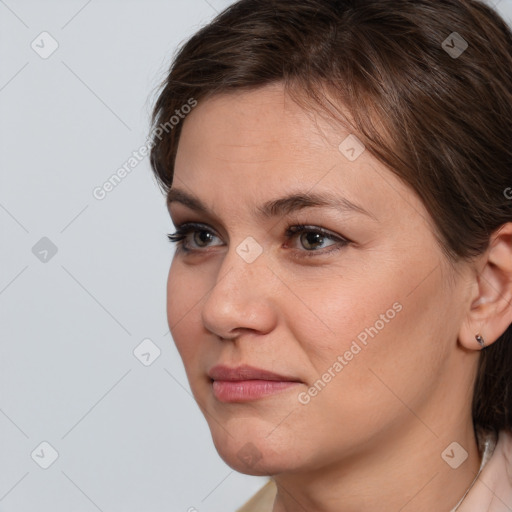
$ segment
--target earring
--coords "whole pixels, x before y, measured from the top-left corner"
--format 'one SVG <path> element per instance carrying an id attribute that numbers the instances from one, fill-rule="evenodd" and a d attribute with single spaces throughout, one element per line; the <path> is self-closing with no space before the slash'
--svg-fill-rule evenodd
<path id="1" fill-rule="evenodd" d="M 485 342 L 483 337 L 479 334 L 478 334 L 474 336 L 476 337 L 475 338 L 480 345 L 482 350 L 485 346 Z"/>

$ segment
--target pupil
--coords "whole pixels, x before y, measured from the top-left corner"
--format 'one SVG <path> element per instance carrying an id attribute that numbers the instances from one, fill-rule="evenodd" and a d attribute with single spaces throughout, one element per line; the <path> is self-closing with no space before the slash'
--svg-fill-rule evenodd
<path id="1" fill-rule="evenodd" d="M 321 243 L 321 241 L 323 237 L 324 236 L 319 233 L 306 233 L 306 237 L 307 244 L 305 245 L 313 245 L 316 243 Z"/>
<path id="2" fill-rule="evenodd" d="M 196 232 L 196 236 L 201 242 L 205 242 L 205 243 L 209 241 L 209 238 L 211 234 L 205 231 L 201 231 L 197 233 Z M 200 245 L 201 245 L 201 243 L 197 244 Z M 196 241 L 197 243 L 197 240 Z"/>

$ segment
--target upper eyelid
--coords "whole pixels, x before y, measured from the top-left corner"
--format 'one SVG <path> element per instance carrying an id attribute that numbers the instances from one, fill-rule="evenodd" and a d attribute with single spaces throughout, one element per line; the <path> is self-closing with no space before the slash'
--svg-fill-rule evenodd
<path id="1" fill-rule="evenodd" d="M 209 225 L 201 222 L 190 221 L 188 222 L 179 223 L 175 224 L 173 221 L 173 224 L 177 230 L 188 230 L 192 231 L 195 227 L 197 229 L 203 227 L 207 230 L 217 233 L 219 232 L 216 229 Z M 289 222 L 287 229 L 298 227 L 302 227 L 309 230 L 313 231 L 315 230 L 324 232 L 327 234 L 332 234 L 335 238 L 336 236 L 341 237 L 341 236 L 325 228 L 311 224 L 306 224 L 298 222 Z"/>
<path id="2" fill-rule="evenodd" d="M 298 235 L 302 232 L 316 232 L 320 233 L 325 237 L 335 241 L 348 243 L 351 242 L 348 238 L 337 234 L 323 227 L 297 222 L 291 222 L 287 224 L 286 233 L 287 233 L 291 230 L 296 231 L 291 235 Z M 198 231 L 202 229 L 205 231 L 209 231 L 217 237 L 221 238 L 217 231 L 206 223 L 196 222 L 189 221 L 189 222 L 178 223 L 175 227 L 178 232 L 189 232 Z"/>
<path id="3" fill-rule="evenodd" d="M 302 212 L 291 212 L 284 216 L 287 226 L 299 225 L 303 225 L 310 229 L 318 229 L 323 231 L 331 236 L 348 240 L 347 238 L 328 229 L 322 227 L 304 223 L 299 220 L 298 217 Z M 169 215 L 174 226 L 178 229 L 178 226 L 184 226 L 193 224 L 205 226 L 206 228 L 211 230 L 218 234 L 225 231 L 221 223 L 222 230 L 221 231 L 204 222 L 198 220 L 196 221 L 192 220 L 180 222 L 174 222 L 173 215 L 169 207 Z M 217 223 L 217 219 L 212 219 L 207 213 L 207 222 Z M 272 229 L 266 232 L 271 233 L 277 224 L 274 221 Z M 316 209 L 312 207 L 311 209 Z"/>
<path id="4" fill-rule="evenodd" d="M 206 231 L 209 231 L 217 235 L 218 231 L 207 224 L 199 222 L 184 222 L 182 223 L 174 224 L 177 231 L 191 231 L 198 230 L 202 229 Z"/>

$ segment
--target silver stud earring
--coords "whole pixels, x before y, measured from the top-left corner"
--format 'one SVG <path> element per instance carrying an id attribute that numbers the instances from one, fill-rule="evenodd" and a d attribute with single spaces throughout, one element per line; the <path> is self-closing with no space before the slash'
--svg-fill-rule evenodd
<path id="1" fill-rule="evenodd" d="M 482 350 L 485 346 L 485 342 L 483 337 L 479 334 L 478 334 L 474 336 L 479 344 L 480 344 Z"/>

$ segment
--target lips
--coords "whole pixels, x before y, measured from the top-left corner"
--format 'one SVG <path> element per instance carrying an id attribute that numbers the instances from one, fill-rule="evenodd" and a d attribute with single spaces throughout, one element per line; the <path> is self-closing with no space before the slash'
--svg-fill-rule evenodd
<path id="1" fill-rule="evenodd" d="M 243 365 L 235 368 L 231 368 L 223 365 L 217 365 L 210 369 L 208 374 L 211 379 L 211 387 L 213 395 L 218 401 L 228 403 L 244 402 L 258 400 L 280 394 L 293 389 L 302 382 L 293 377 L 278 374 L 262 369 L 257 368 L 247 365 Z"/>
<path id="2" fill-rule="evenodd" d="M 258 380 L 272 381 L 289 382 L 301 382 L 300 380 L 294 377 L 276 374 L 272 372 L 247 365 L 243 365 L 233 368 L 223 365 L 216 365 L 209 370 L 208 375 L 213 381 L 235 381 Z"/>

